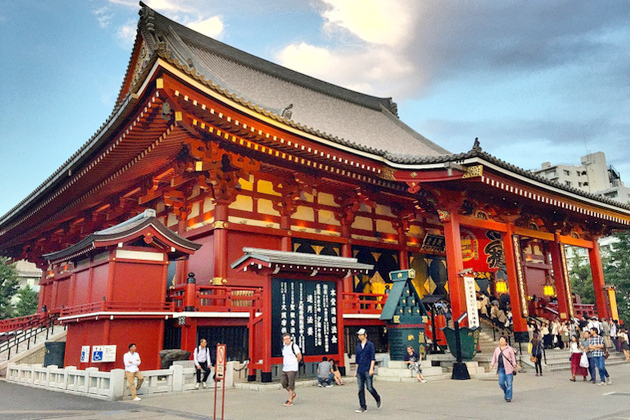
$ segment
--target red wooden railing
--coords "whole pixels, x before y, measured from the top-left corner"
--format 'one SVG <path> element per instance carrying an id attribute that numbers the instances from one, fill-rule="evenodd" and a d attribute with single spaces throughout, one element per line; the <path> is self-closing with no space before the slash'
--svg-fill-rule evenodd
<path id="1" fill-rule="evenodd" d="M 249 312 L 253 310 L 258 311 L 262 310 L 262 288 L 246 287 L 206 286 L 201 286 L 197 285 L 195 289 L 195 310 L 205 312 Z M 185 307 L 185 301 L 186 285 L 179 285 L 170 289 L 168 295 L 168 299 L 173 303 L 175 311 L 183 311 Z"/>
<path id="2" fill-rule="evenodd" d="M 31 315 L 2 320 L 0 320 L 0 332 L 6 332 L 20 330 L 27 328 L 29 328 L 34 324 L 38 322 L 42 317 L 39 313 Z"/>
<path id="3" fill-rule="evenodd" d="M 346 315 L 347 313 L 362 314 L 380 314 L 387 299 L 388 295 L 386 294 L 353 293 L 348 293 L 344 292 L 342 295 L 343 311 Z"/>
<path id="4" fill-rule="evenodd" d="M 128 302 L 119 302 L 99 301 L 75 306 L 62 308 L 60 314 L 61 317 L 72 316 L 97 312 L 173 312 L 173 306 L 172 302 L 156 303 Z"/>

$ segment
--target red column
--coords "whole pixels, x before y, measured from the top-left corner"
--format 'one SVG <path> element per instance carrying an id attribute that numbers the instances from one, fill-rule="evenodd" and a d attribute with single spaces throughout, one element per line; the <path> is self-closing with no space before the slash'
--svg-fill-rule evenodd
<path id="1" fill-rule="evenodd" d="M 504 250 L 509 292 L 513 318 L 513 328 L 516 341 L 525 342 L 529 340 L 527 329 L 527 306 L 522 304 L 522 295 L 521 284 L 524 289 L 524 280 L 522 276 L 523 271 L 520 265 L 520 249 L 515 249 L 513 241 L 513 224 L 507 224 L 507 231 L 503 237 L 503 244 Z"/>
<path id="2" fill-rule="evenodd" d="M 610 318 L 610 313 L 606 299 L 604 287 L 605 282 L 599 249 L 599 245 L 596 239 L 593 242 L 593 248 L 589 250 L 589 255 L 595 296 L 599 318 Z"/>
<path id="3" fill-rule="evenodd" d="M 466 309 L 465 297 L 463 287 L 463 283 L 459 274 L 463 269 L 463 262 L 461 248 L 460 226 L 455 213 L 448 213 L 442 212 L 440 218 L 444 227 L 444 231 L 448 279 L 448 283 L 452 316 L 455 321 Z"/>
<path id="4" fill-rule="evenodd" d="M 352 258 L 352 246 L 350 240 L 351 233 L 350 232 L 350 226 L 342 220 L 341 235 L 342 237 L 347 239 L 349 241 L 341 245 L 341 257 Z M 343 292 L 352 293 L 354 290 L 354 276 L 351 275 L 343 279 Z M 341 296 L 341 300 L 344 298 Z"/>
<path id="5" fill-rule="evenodd" d="M 218 285 L 225 284 L 227 281 L 228 267 L 228 233 L 227 229 L 228 213 L 228 203 L 217 203 L 215 210 L 215 229 L 213 233 L 214 245 L 214 273 L 213 284 Z"/>
<path id="6" fill-rule="evenodd" d="M 559 315 L 561 320 L 567 320 L 571 314 L 569 308 L 569 296 L 571 296 L 570 290 L 567 290 L 567 284 L 565 280 L 562 260 L 561 255 L 562 250 L 561 249 L 562 245 L 558 234 L 556 233 L 554 242 L 550 242 L 550 250 L 552 261 L 554 284 L 556 290 Z"/>
<path id="7" fill-rule="evenodd" d="M 262 322 L 263 340 L 255 344 L 258 346 L 263 346 L 262 352 L 263 358 L 263 366 L 261 374 L 261 382 L 271 382 L 272 378 L 271 367 L 271 348 L 272 340 L 278 340 L 282 338 L 278 337 L 272 337 L 272 330 L 271 319 L 272 315 L 271 310 L 272 303 L 271 288 L 271 276 L 267 274 L 265 285 L 263 289 L 263 305 L 262 314 L 263 318 Z"/>
<path id="8" fill-rule="evenodd" d="M 288 232 L 281 239 L 281 250 L 287 252 L 292 252 L 292 241 L 290 227 L 291 223 L 291 219 L 290 215 L 281 215 L 280 224 L 280 229 L 286 230 Z"/>

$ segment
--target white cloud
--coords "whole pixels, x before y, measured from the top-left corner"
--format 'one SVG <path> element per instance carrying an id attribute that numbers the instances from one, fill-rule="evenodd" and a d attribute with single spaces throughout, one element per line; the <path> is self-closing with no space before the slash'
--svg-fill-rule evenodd
<path id="1" fill-rule="evenodd" d="M 132 47 L 135 40 L 136 35 L 137 31 L 137 22 L 134 20 L 130 20 L 125 24 L 119 27 L 117 33 L 117 37 L 119 41 L 123 47 L 128 48 Z"/>
<path id="2" fill-rule="evenodd" d="M 404 96 L 411 90 L 409 85 L 416 85 L 423 80 L 422 75 L 411 78 L 416 70 L 405 51 L 405 47 L 413 40 L 415 22 L 418 15 L 415 4 L 408 0 L 393 0 L 386 2 L 375 0 L 322 0 L 326 7 L 320 13 L 324 21 L 323 30 L 331 36 L 340 35 L 334 41 L 334 47 L 324 47 L 312 45 L 305 42 L 291 44 L 282 49 L 276 56 L 279 63 L 294 70 L 362 92 L 379 95 Z M 343 31 L 349 32 L 362 43 L 357 45 L 356 40 L 344 43 Z"/>
<path id="3" fill-rule="evenodd" d="M 209 37 L 216 38 L 220 37 L 223 33 L 224 27 L 223 21 L 221 16 L 214 16 L 207 19 L 203 19 L 201 18 L 195 21 L 188 23 L 186 26 Z"/>
<path id="4" fill-rule="evenodd" d="M 290 44 L 277 54 L 277 58 L 280 64 L 296 71 L 304 73 L 323 80 L 330 81 L 350 89 L 379 95 L 396 93 L 402 91 L 402 87 L 397 86 L 398 80 L 403 80 L 414 72 L 414 67 L 403 57 L 399 57 L 389 49 L 381 46 L 370 46 L 366 49 L 361 51 L 347 50 L 332 50 L 322 47 L 314 46 L 303 42 L 299 44 Z"/>
<path id="5" fill-rule="evenodd" d="M 109 13 L 109 9 L 106 7 L 102 7 L 98 9 L 97 9 L 92 12 L 95 15 L 100 27 L 102 28 L 106 28 L 110 26 L 112 18 L 114 17 L 114 13 Z"/>
<path id="6" fill-rule="evenodd" d="M 175 1 L 177 2 L 166 0 L 144 0 L 145 3 L 151 8 L 155 10 L 164 11 L 164 10 L 173 11 L 191 12 L 195 9 L 188 7 L 186 1 Z M 135 0 L 107 0 L 110 4 L 120 5 L 133 8 L 138 9 L 139 2 Z"/>
<path id="7" fill-rule="evenodd" d="M 409 41 L 417 16 L 413 2 L 404 0 L 390 0 L 386 2 L 381 0 L 322 0 L 328 8 L 321 14 L 326 21 L 324 29 L 328 31 L 333 31 L 339 28 L 346 29 L 365 42 L 389 46 L 395 48 L 406 45 Z"/>

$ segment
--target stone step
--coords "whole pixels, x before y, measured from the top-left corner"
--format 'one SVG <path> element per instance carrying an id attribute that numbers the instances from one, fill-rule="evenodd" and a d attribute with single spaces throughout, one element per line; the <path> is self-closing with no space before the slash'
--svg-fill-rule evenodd
<path id="1" fill-rule="evenodd" d="M 412 371 L 406 368 L 385 368 L 383 367 L 378 369 L 377 375 L 383 377 L 413 378 Z M 444 370 L 440 367 L 422 367 L 422 375 L 428 377 L 442 374 Z"/>
<path id="2" fill-rule="evenodd" d="M 390 360 L 388 363 L 388 368 L 399 369 L 408 369 L 407 365 L 402 361 L 394 360 Z M 422 360 L 420 363 L 422 369 L 428 368 L 432 366 L 431 360 Z"/>

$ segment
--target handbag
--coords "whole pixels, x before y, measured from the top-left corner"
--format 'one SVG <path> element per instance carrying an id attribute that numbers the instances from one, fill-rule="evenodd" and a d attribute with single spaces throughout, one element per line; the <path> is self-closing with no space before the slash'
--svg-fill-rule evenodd
<path id="1" fill-rule="evenodd" d="M 510 359 L 507 358 L 504 354 L 502 350 L 500 352 L 504 359 L 505 360 L 507 360 L 513 368 L 513 376 L 516 376 L 517 374 L 516 366 L 512 363 Z"/>
<path id="2" fill-rule="evenodd" d="M 536 363 L 538 359 L 537 358 L 537 357 L 532 355 L 531 357 L 530 355 L 530 361 L 534 363 Z"/>
<path id="3" fill-rule="evenodd" d="M 582 352 L 582 354 L 580 360 L 580 367 L 588 368 L 589 367 L 589 363 L 588 358 L 585 352 Z"/>
<path id="4" fill-rule="evenodd" d="M 605 359 L 608 359 L 609 355 L 609 353 L 607 348 L 604 344 L 603 351 Z"/>

